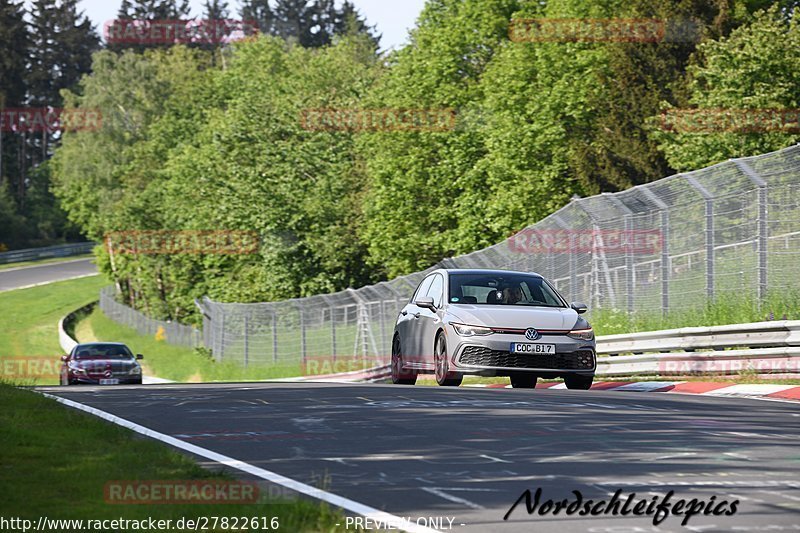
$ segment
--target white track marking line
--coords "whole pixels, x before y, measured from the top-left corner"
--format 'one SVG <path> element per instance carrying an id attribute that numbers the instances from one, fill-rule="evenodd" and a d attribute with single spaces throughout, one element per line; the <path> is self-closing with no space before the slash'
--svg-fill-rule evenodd
<path id="1" fill-rule="evenodd" d="M 767 395 L 797 387 L 797 385 L 786 385 L 754 384 L 737 384 L 703 393 L 703 395 L 716 396 L 738 395 L 747 396 L 752 396 Z"/>
<path id="2" fill-rule="evenodd" d="M 503 463 L 512 463 L 514 462 L 498 458 L 483 454 L 484 455 L 479 455 L 479 457 L 488 459 L 492 461 L 492 462 Z"/>
<path id="3" fill-rule="evenodd" d="M 437 533 L 437 530 L 415 524 L 397 516 L 379 510 L 349 499 L 330 493 L 271 471 L 266 470 L 201 447 L 182 441 L 173 437 L 150 429 L 107 412 L 70 400 L 46 393 L 40 393 L 44 396 L 63 404 L 88 413 L 146 436 L 229 467 L 234 468 L 268 481 L 323 501 L 346 510 L 410 533 Z"/>
<path id="4" fill-rule="evenodd" d="M 667 381 L 647 381 L 643 382 L 637 382 L 615 387 L 610 390 L 619 391 L 627 391 L 646 392 L 674 385 L 681 382 Z"/>
<path id="5" fill-rule="evenodd" d="M 497 492 L 493 489 L 460 488 L 423 487 L 422 490 L 428 492 L 446 500 L 464 505 L 470 508 L 478 510 L 485 509 L 483 506 L 465 499 L 449 494 L 444 491 L 460 491 L 483 492 Z"/>
<path id="6" fill-rule="evenodd" d="M 797 501 L 800 502 L 800 497 L 798 497 L 787 494 L 782 493 L 775 491 L 760 490 L 759 492 L 762 493 L 768 494 L 785 498 L 793 501 Z"/>
<path id="7" fill-rule="evenodd" d="M 661 456 L 653 458 L 653 460 L 663 460 L 675 458 L 683 458 L 697 455 L 697 453 L 693 452 L 685 452 L 683 453 L 679 453 Z"/>

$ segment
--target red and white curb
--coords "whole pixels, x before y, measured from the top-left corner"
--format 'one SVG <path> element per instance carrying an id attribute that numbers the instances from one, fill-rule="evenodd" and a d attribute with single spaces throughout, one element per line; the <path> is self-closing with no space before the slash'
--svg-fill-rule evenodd
<path id="1" fill-rule="evenodd" d="M 598 390 L 640 392 L 649 392 L 695 394 L 722 397 L 742 397 L 764 399 L 800 401 L 800 386 L 794 385 L 766 384 L 735 384 L 720 382 L 677 381 L 644 381 L 640 382 L 618 381 L 602 381 L 593 383 L 591 390 Z M 565 383 L 540 383 L 536 385 L 536 389 L 566 389 Z M 493 388 L 510 388 L 510 385 L 496 384 L 475 384 L 466 386 L 470 387 Z"/>

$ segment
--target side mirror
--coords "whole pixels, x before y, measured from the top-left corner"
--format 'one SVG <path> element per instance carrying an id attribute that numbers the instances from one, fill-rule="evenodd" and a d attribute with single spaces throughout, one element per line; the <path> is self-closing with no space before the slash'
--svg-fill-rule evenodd
<path id="1" fill-rule="evenodd" d="M 68 358 L 68 356 L 66 355 L 61 355 L 60 358 L 61 361 L 66 362 Z"/>
<path id="2" fill-rule="evenodd" d="M 579 314 L 583 314 L 587 312 L 588 308 L 586 304 L 578 302 L 574 302 L 570 304 L 570 307 L 574 310 Z"/>
<path id="3" fill-rule="evenodd" d="M 421 297 L 417 299 L 414 303 L 419 307 L 429 309 L 434 312 L 436 309 L 433 298 L 428 296 L 424 296 L 426 297 Z"/>
<path id="4" fill-rule="evenodd" d="M 137 360 L 141 360 L 145 357 L 141 354 L 137 354 L 136 357 Z"/>

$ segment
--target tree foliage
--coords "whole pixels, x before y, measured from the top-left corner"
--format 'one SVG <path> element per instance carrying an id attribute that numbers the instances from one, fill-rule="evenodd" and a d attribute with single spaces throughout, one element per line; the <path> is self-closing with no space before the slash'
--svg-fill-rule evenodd
<path id="1" fill-rule="evenodd" d="M 798 130 L 798 109 L 800 105 L 800 20 L 797 15 L 787 18 L 786 13 L 776 8 L 757 13 L 752 23 L 734 30 L 729 37 L 705 42 L 701 46 L 695 62 L 689 67 L 690 80 L 688 86 L 690 105 L 699 110 L 709 110 L 713 115 L 728 109 L 745 120 L 744 124 L 756 131 L 737 131 L 733 125 L 720 131 L 664 131 L 654 128 L 653 134 L 670 165 L 677 170 L 683 171 L 702 167 L 728 159 L 773 151 L 800 141 Z M 758 117 L 761 111 L 773 112 L 782 109 L 788 111 L 789 120 L 782 123 Z"/>
<path id="2" fill-rule="evenodd" d="M 443 258 L 492 244 L 564 206 L 572 196 L 614 191 L 726 158 L 776 149 L 798 140 L 785 133 L 675 133 L 659 128 L 661 111 L 673 108 L 797 108 L 800 95 L 797 20 L 786 1 L 763 13 L 764 1 L 604 0 L 590 4 L 577 0 L 428 0 L 408 45 L 387 55 L 377 54 L 374 38 L 347 3 L 250 0 L 243 5 L 242 18 L 255 18 L 266 34 L 229 46 L 222 64 L 206 51 L 182 46 L 136 53 L 96 52 L 91 69 L 76 91 L 64 93 L 68 107 L 99 108 L 104 117 L 102 130 L 68 133 L 50 166 L 57 194 L 72 220 L 96 240 L 119 230 L 245 230 L 259 234 L 259 251 L 240 255 L 190 254 L 157 255 L 100 254 L 100 266 L 114 277 L 130 302 L 155 316 L 184 320 L 197 319 L 193 299 L 205 295 L 221 300 L 245 302 L 284 299 L 334 291 L 426 268 Z M 684 23 L 695 31 L 658 42 L 517 42 L 509 39 L 509 21 L 519 18 L 642 18 Z M 312 109 L 454 111 L 455 122 L 445 131 L 368 131 L 309 128 L 302 118 Z M 225 9 L 225 2 L 213 2 L 208 11 Z"/>

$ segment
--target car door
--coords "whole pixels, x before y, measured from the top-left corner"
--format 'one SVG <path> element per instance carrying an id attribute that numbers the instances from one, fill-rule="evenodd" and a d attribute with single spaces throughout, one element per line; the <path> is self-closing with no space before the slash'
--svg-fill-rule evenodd
<path id="1" fill-rule="evenodd" d="M 419 319 L 421 315 L 421 309 L 414 303 L 417 298 L 426 295 L 429 288 L 433 280 L 433 276 L 427 276 L 420 284 L 411 299 L 401 311 L 398 317 L 398 321 L 396 327 L 400 337 L 401 347 L 404 359 L 408 363 L 414 363 L 418 364 L 420 361 L 420 350 L 421 344 L 419 340 Z"/>
<path id="2" fill-rule="evenodd" d="M 438 273 L 433 275 L 433 280 L 428 289 L 426 295 L 433 299 L 436 310 L 432 310 L 423 308 L 419 308 L 420 316 L 417 325 L 419 332 L 418 336 L 420 343 L 419 352 L 422 357 L 422 362 L 426 364 L 430 364 L 432 369 L 434 362 L 434 351 L 435 335 L 439 328 L 441 321 L 444 291 L 444 279 L 443 275 Z"/>

